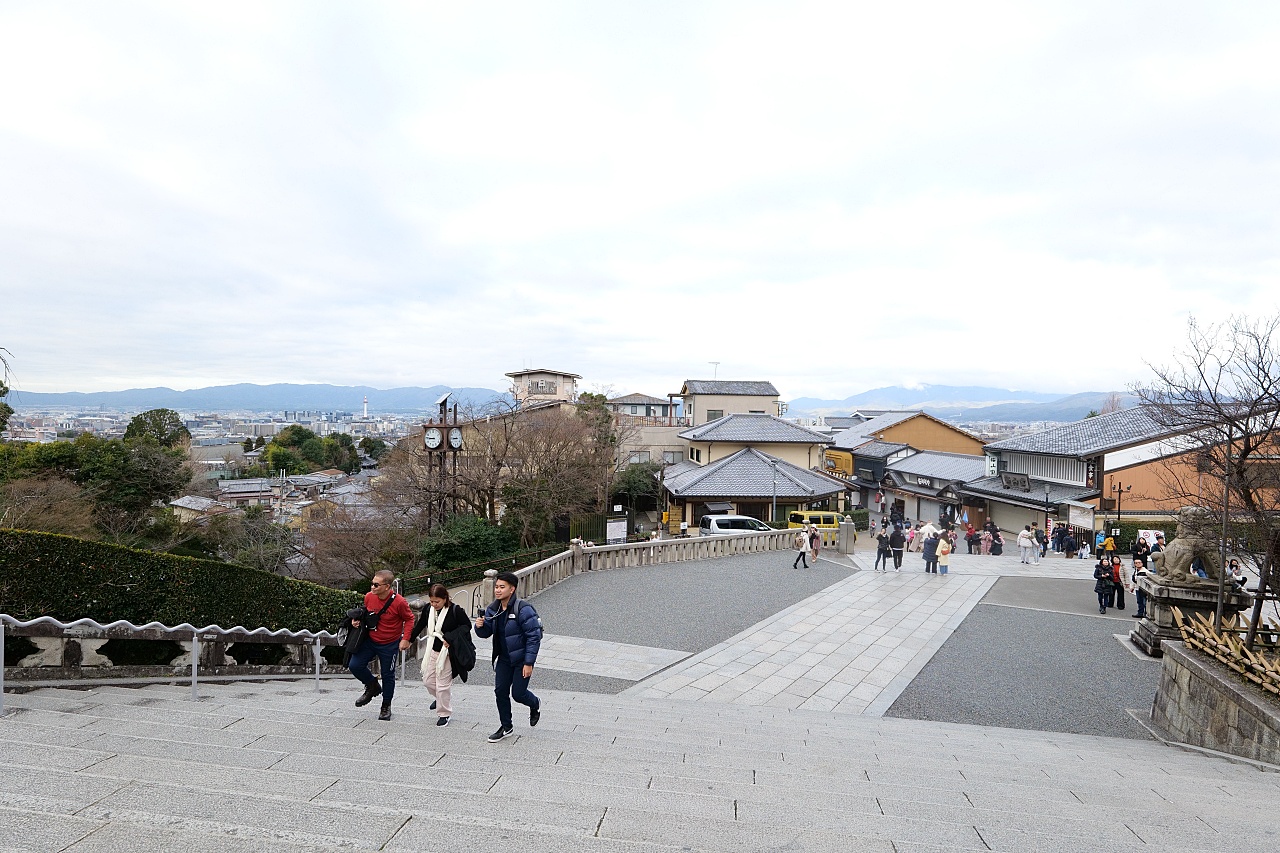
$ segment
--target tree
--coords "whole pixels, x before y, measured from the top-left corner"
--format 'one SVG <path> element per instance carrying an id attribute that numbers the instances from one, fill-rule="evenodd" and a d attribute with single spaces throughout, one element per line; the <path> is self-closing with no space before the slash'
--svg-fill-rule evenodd
<path id="1" fill-rule="evenodd" d="M 242 517 L 235 519 L 225 537 L 220 552 L 229 562 L 282 574 L 289 574 L 289 558 L 296 553 L 293 531 L 286 526 L 274 523 L 269 512 L 259 505 L 246 508 Z"/>
<path id="2" fill-rule="evenodd" d="M 390 449 L 386 442 L 379 438 L 365 436 L 359 443 L 359 449 L 368 456 L 375 461 L 381 459 Z"/>
<path id="3" fill-rule="evenodd" d="M 1108 414 L 1120 411 L 1123 407 L 1123 399 L 1119 393 L 1114 391 L 1108 393 L 1098 414 Z"/>
<path id="4" fill-rule="evenodd" d="M 612 494 L 625 497 L 628 510 L 628 531 L 635 529 L 635 513 L 642 499 L 656 497 L 659 491 L 657 475 L 662 466 L 654 462 L 631 463 L 622 470 L 613 482 Z"/>
<path id="5" fill-rule="evenodd" d="M 8 359 L 9 351 L 0 346 L 0 431 L 5 430 L 9 417 L 15 412 L 4 400 L 10 389 L 8 383 L 10 376 L 10 369 Z"/>
<path id="6" fill-rule="evenodd" d="M 255 446 L 252 438 L 246 438 L 242 444 L 245 453 L 249 453 L 253 451 Z"/>
<path id="7" fill-rule="evenodd" d="M 126 441 L 151 440 L 163 447 L 169 448 L 188 444 L 192 436 L 177 413 L 170 409 L 162 408 L 147 411 L 133 417 L 128 424 L 124 437 Z"/>
<path id="8" fill-rule="evenodd" d="M 0 527 L 56 533 L 84 538 L 96 538 L 94 504 L 83 489 L 67 478 L 53 474 L 13 480 L 0 485 Z"/>
<path id="9" fill-rule="evenodd" d="M 1190 532 L 1229 546 L 1252 563 L 1260 578 L 1248 643 L 1251 649 L 1266 589 L 1276 589 L 1276 569 L 1280 549 L 1280 313 L 1258 321 L 1239 315 L 1222 324 L 1201 327 L 1193 318 L 1188 324 L 1186 346 L 1168 367 L 1152 367 L 1155 378 L 1150 387 L 1134 389 L 1154 420 L 1177 436 L 1166 443 L 1176 452 L 1164 466 L 1164 485 L 1168 500 L 1207 507 L 1211 512 L 1201 514 L 1203 529 Z"/>

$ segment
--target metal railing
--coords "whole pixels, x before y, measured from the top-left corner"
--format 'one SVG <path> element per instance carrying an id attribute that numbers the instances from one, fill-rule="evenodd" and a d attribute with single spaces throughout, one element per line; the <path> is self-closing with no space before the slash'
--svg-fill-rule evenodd
<path id="1" fill-rule="evenodd" d="M 249 629 L 239 626 L 227 629 L 215 624 L 199 628 L 188 623 L 172 626 L 151 622 L 139 626 L 123 619 L 104 624 L 88 618 L 65 622 L 47 616 L 24 621 L 6 614 L 0 614 L 0 715 L 4 709 L 4 642 L 6 624 L 23 630 L 17 635 L 85 639 L 154 639 L 159 635 L 172 639 L 191 641 L 191 697 L 198 700 L 199 666 L 202 640 L 209 642 L 230 639 L 238 641 L 279 642 L 290 640 L 305 640 L 312 646 L 315 662 L 315 689 L 319 693 L 322 660 L 321 645 L 337 646 L 337 637 L 330 632 L 294 631 L 279 629 L 272 631 L 264 627 Z"/>

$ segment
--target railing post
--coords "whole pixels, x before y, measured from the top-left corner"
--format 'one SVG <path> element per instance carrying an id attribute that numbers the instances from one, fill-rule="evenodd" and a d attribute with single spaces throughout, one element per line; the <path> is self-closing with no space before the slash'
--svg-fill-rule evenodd
<path id="1" fill-rule="evenodd" d="M 314 641 L 315 669 L 315 692 L 320 693 L 320 682 L 322 654 L 320 637 L 316 637 Z"/>
<path id="2" fill-rule="evenodd" d="M 191 654 L 192 658 L 191 679 L 191 697 L 192 701 L 198 700 L 198 672 L 200 653 L 200 640 L 198 631 L 194 631 L 192 637 L 192 649 Z"/>

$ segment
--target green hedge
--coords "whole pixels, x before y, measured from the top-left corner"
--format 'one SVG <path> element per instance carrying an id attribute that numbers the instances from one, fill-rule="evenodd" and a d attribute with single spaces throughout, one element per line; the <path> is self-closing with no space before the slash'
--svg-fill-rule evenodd
<path id="1" fill-rule="evenodd" d="M 856 529 L 860 531 L 865 531 L 869 529 L 869 524 L 870 512 L 866 509 L 858 509 L 848 511 L 844 514 L 851 517 Z"/>
<path id="2" fill-rule="evenodd" d="M 139 624 L 156 621 L 172 626 L 185 622 L 201 627 L 211 624 L 233 627 L 303 630 L 333 630 L 347 610 L 359 604 L 359 595 L 236 565 L 132 549 L 60 535 L 0 529 L 0 611 L 23 620 L 47 615 L 64 621 L 88 617 L 103 623 L 123 619 Z"/>
<path id="3" fill-rule="evenodd" d="M 1176 523 L 1171 521 L 1158 521 L 1154 520 L 1139 522 L 1125 521 L 1118 523 L 1113 519 L 1107 520 L 1106 532 L 1118 528 L 1121 532 L 1115 539 L 1115 543 L 1118 553 L 1125 555 L 1131 554 L 1140 529 L 1164 531 L 1166 543 L 1173 541 Z M 1092 542 L 1089 543 L 1091 554 L 1095 549 Z"/>

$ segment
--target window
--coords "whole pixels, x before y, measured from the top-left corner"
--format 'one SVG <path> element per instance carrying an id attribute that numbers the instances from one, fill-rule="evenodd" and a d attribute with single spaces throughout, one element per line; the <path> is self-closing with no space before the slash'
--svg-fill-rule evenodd
<path id="1" fill-rule="evenodd" d="M 701 453 L 700 449 L 690 447 L 689 452 L 689 459 L 696 462 L 700 462 L 701 458 Z"/>
<path id="2" fill-rule="evenodd" d="M 634 415 L 638 414 L 639 408 L 638 406 L 634 405 L 630 407 L 630 413 Z"/>
<path id="3" fill-rule="evenodd" d="M 629 465 L 630 464 L 646 463 L 650 461 L 650 451 L 638 451 L 631 454 L 628 460 Z"/>
<path id="4" fill-rule="evenodd" d="M 707 420 L 712 421 L 723 417 L 724 414 L 723 410 L 715 410 L 709 409 L 707 412 Z"/>
<path id="5" fill-rule="evenodd" d="M 677 451 L 663 451 L 663 464 L 674 464 L 681 461 L 681 454 Z"/>
<path id="6" fill-rule="evenodd" d="M 767 414 L 762 410 L 749 410 L 749 413 L 754 414 Z"/>

